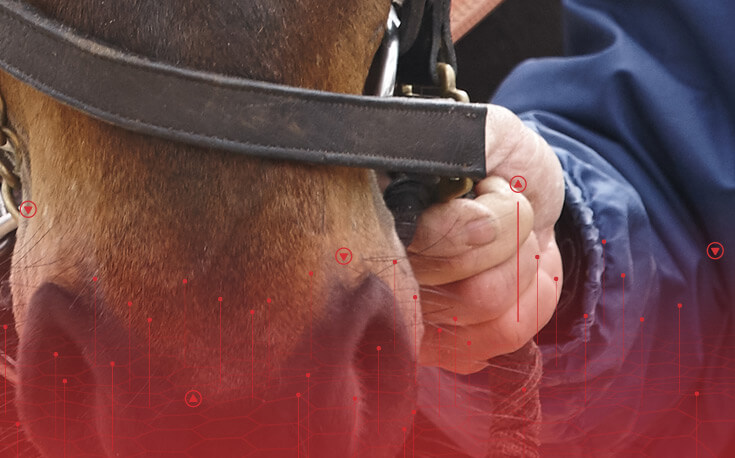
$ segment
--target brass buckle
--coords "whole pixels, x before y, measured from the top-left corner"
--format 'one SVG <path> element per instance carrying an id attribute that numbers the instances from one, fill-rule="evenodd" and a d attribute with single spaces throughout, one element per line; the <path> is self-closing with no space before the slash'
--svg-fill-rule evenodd
<path id="1" fill-rule="evenodd" d="M 408 84 L 402 84 L 400 87 L 400 95 L 407 97 L 436 98 L 450 99 L 462 103 L 470 103 L 468 93 L 456 87 L 456 76 L 452 66 L 442 62 L 437 63 L 437 72 L 439 79 L 439 86 L 419 86 Z M 464 177 L 454 177 L 450 178 L 442 177 L 439 181 L 435 188 L 435 199 L 439 202 L 447 202 L 455 198 L 463 196 L 469 193 L 472 189 L 474 185 L 472 179 Z"/>

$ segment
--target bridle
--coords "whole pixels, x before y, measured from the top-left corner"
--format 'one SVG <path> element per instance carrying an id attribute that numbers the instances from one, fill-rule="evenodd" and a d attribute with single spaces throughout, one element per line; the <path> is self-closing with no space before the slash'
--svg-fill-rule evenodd
<path id="1" fill-rule="evenodd" d="M 454 87 L 454 54 L 449 31 L 449 0 L 394 0 L 387 23 L 385 36 L 373 66 L 377 74 L 367 96 L 348 95 L 290 87 L 174 66 L 128 53 L 83 36 L 76 31 L 46 17 L 17 0 L 0 0 L 0 69 L 61 102 L 98 119 L 129 130 L 169 140 L 256 157 L 320 164 L 372 168 L 392 173 L 393 182 L 385 191 L 385 201 L 396 217 L 399 236 L 406 246 L 410 243 L 417 216 L 433 202 L 467 193 L 474 179 L 485 177 L 485 105 L 455 102 L 445 98 L 468 102 L 465 94 Z M 20 180 L 16 174 L 22 143 L 8 123 L 4 105 L 0 105 L 0 174 L 4 207 L 0 209 L 0 255 L 7 260 L 18 221 L 23 215 L 18 211 Z M 13 359 L 0 353 L 5 369 L 12 368 Z M 433 86 L 435 98 L 417 97 Z M 94 74 L 95 78 L 85 79 L 78 76 Z M 406 97 L 387 97 L 396 92 Z"/>

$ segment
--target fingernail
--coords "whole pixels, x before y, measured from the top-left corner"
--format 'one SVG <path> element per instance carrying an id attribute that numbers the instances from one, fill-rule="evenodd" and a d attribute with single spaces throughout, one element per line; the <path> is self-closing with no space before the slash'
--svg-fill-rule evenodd
<path id="1" fill-rule="evenodd" d="M 484 218 L 472 221 L 466 225 L 464 229 L 465 235 L 465 244 L 472 246 L 479 246 L 491 243 L 496 237 L 496 232 L 494 223 L 488 218 Z"/>

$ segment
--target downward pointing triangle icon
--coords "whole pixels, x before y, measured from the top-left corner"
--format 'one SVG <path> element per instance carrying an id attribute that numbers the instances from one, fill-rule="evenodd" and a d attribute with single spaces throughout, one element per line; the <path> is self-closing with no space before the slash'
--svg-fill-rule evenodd
<path id="1" fill-rule="evenodd" d="M 26 213 L 26 214 L 30 214 L 33 207 L 29 205 L 27 205 L 23 207 Z"/>
<path id="2" fill-rule="evenodd" d="M 340 257 L 341 257 L 344 262 L 348 256 L 348 253 L 344 252 L 342 252 L 340 253 Z"/>
<path id="3" fill-rule="evenodd" d="M 711 247 L 712 254 L 715 256 L 717 256 L 720 250 L 720 248 L 718 247 Z"/>

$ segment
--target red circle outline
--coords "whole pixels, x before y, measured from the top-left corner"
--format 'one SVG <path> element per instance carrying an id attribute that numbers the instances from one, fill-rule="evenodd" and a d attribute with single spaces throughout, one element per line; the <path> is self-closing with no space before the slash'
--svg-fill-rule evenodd
<path id="1" fill-rule="evenodd" d="M 706 253 L 709 258 L 713 260 L 717 260 L 721 259 L 724 255 L 724 246 L 719 242 L 711 242 L 707 247 L 706 249 Z M 710 247 L 714 245 L 718 245 L 721 249 L 721 252 L 719 256 L 714 257 L 710 255 Z"/>
<path id="2" fill-rule="evenodd" d="M 338 264 L 343 265 L 347 265 L 352 261 L 353 255 L 352 251 L 349 248 L 345 247 L 340 247 L 335 253 L 335 259 Z M 349 257 L 347 261 L 346 262 L 342 262 L 338 256 L 341 250 L 347 250 L 348 254 L 349 252 Z"/>
<path id="3" fill-rule="evenodd" d="M 29 219 L 35 216 L 37 212 L 37 208 L 36 203 L 30 200 L 26 200 L 28 201 L 23 201 L 19 206 L 18 208 L 19 212 L 24 218 L 28 218 Z M 21 210 L 24 204 L 25 204 L 28 203 L 32 204 L 33 208 L 34 209 L 33 214 L 26 216 Z"/>
<path id="4" fill-rule="evenodd" d="M 517 176 L 513 176 L 509 182 L 510 189 L 515 193 L 521 193 L 525 191 L 527 187 L 527 180 L 521 175 L 515 175 Z M 521 190 L 516 190 L 513 186 L 513 181 L 518 178 L 519 178 L 524 181 L 523 182 L 524 186 Z"/>
<path id="5" fill-rule="evenodd" d="M 187 406 L 191 408 L 196 408 L 200 406 L 203 400 L 203 398 L 201 394 L 198 390 L 194 389 L 188 390 L 184 397 L 184 401 Z M 195 405 L 191 405 L 188 400 L 190 394 L 194 394 L 195 392 L 198 396 L 199 402 Z"/>

